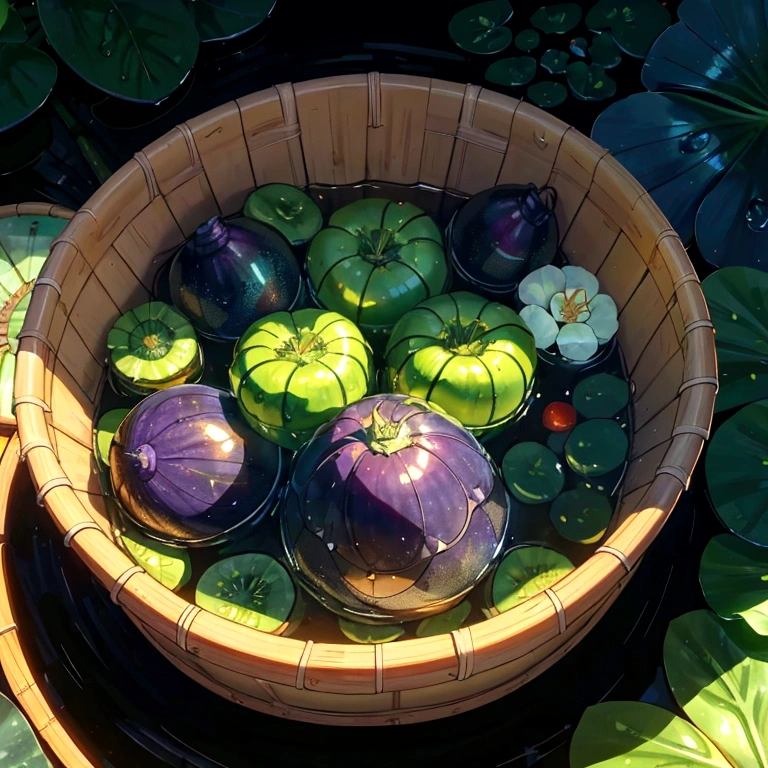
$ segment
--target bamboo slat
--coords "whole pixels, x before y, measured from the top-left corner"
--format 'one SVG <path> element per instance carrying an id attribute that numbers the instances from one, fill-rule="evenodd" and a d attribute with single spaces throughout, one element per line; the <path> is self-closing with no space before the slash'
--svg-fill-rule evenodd
<path id="1" fill-rule="evenodd" d="M 276 86 L 224 105 L 173 130 L 143 150 L 78 213 L 54 249 L 43 273 L 56 282 L 35 289 L 19 352 L 16 388 L 20 437 L 38 494 L 66 541 L 150 641 L 193 680 L 247 707 L 312 722 L 364 725 L 406 723 L 450 715 L 495 699 L 523 684 L 565 654 L 611 605 L 668 517 L 688 481 L 710 427 L 717 384 L 713 331 L 696 276 L 680 241 L 642 187 L 603 149 L 545 112 L 480 87 L 423 78 L 371 73 Z M 94 413 L 104 379 L 104 332 L 113 317 L 150 291 L 158 267 L 200 223 L 216 213 L 234 213 L 252 187 L 268 183 L 358 184 L 345 190 L 349 200 L 381 195 L 378 181 L 446 187 L 442 211 L 454 210 L 461 198 L 501 182 L 551 184 L 558 190 L 557 215 L 563 251 L 572 262 L 594 271 L 621 311 L 619 342 L 634 385 L 634 443 L 618 513 L 597 552 L 553 588 L 496 617 L 449 634 L 377 646 L 333 645 L 265 635 L 192 606 L 138 569 L 111 540 L 106 501 L 92 481 L 90 443 Z M 86 325 L 87 310 L 95 305 L 104 308 L 93 328 Z"/>

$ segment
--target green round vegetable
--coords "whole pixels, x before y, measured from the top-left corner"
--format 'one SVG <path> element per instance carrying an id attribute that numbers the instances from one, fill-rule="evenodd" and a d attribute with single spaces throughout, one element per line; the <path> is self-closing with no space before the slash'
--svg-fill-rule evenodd
<path id="1" fill-rule="evenodd" d="M 111 410 L 103 414 L 98 421 L 95 430 L 95 453 L 97 457 L 105 466 L 109 466 L 109 456 L 111 444 L 115 433 L 126 416 L 130 413 L 130 409 L 125 409 L 121 408 Z"/>
<path id="2" fill-rule="evenodd" d="M 403 317 L 394 328 L 385 352 L 386 375 L 391 391 L 420 397 L 441 408 L 473 431 L 484 431 L 514 418 L 532 390 L 537 361 L 534 338 L 523 320 L 511 308 L 466 292 L 438 296 L 426 301 Z"/>
<path id="3" fill-rule="evenodd" d="M 310 289 L 314 300 L 321 306 L 339 313 L 358 324 L 366 334 L 386 335 L 398 319 L 422 301 L 443 292 L 449 283 L 449 271 L 444 252 L 441 231 L 426 213 L 410 203 L 374 198 L 356 201 L 335 212 L 329 220 L 329 226 L 314 236 L 307 258 L 307 267 Z"/>
<path id="4" fill-rule="evenodd" d="M 116 321 L 108 335 L 109 367 L 113 385 L 120 394 L 143 395 L 178 384 L 199 382 L 203 372 L 203 353 L 194 330 L 188 320 L 169 305 L 158 301 L 151 301 L 126 312 Z"/>
<path id="5" fill-rule="evenodd" d="M 502 473 L 507 486 L 514 497 L 525 504 L 541 504 L 554 500 L 562 490 L 565 479 L 562 464 L 553 451 L 546 447 L 534 442 L 521 442 L 511 447 L 502 460 Z"/>
<path id="6" fill-rule="evenodd" d="M 292 245 L 296 246 L 307 242 L 319 232 L 323 223 L 322 214 L 319 208 L 311 198 L 299 188 L 286 184 L 272 183 L 258 188 L 250 194 L 246 201 L 243 212 L 245 216 L 268 225 L 279 231 Z"/>
<path id="7" fill-rule="evenodd" d="M 613 510 L 610 500 L 603 494 L 580 485 L 575 489 L 562 493 L 552 504 L 550 511 L 550 518 L 558 533 L 568 540 L 584 544 L 591 544 L 597 542 L 603 535 L 610 521 Z"/>
<path id="8" fill-rule="evenodd" d="M 285 629 L 296 603 L 296 591 L 288 571 L 275 559 L 265 554 L 253 553 L 234 556 L 218 562 L 206 570 L 198 583 L 195 596 L 196 604 L 203 609 L 227 619 L 265 632 L 279 634 Z"/>
<path id="9" fill-rule="evenodd" d="M 376 644 L 394 641 L 403 635 L 405 630 L 402 626 L 396 625 L 385 625 L 375 626 L 347 620 L 343 618 L 338 618 L 339 628 L 346 637 L 354 642 L 364 644 Z"/>
<path id="10" fill-rule="evenodd" d="M 593 477 L 605 474 L 621 466 L 627 456 L 629 445 L 626 433 L 617 422 L 607 419 L 592 419 L 576 426 L 571 432 L 565 446 L 565 457 L 570 467 L 579 474 L 585 477 Z"/>
<path id="11" fill-rule="evenodd" d="M 349 320 L 337 313 L 315 309 L 304 309 L 293 313 L 283 312 L 274 313 L 254 323 L 238 341 L 229 373 L 230 382 L 245 420 L 266 438 L 284 447 L 295 450 L 310 438 L 316 429 L 333 417 L 346 406 L 368 395 L 376 383 L 371 350 L 358 328 Z"/>

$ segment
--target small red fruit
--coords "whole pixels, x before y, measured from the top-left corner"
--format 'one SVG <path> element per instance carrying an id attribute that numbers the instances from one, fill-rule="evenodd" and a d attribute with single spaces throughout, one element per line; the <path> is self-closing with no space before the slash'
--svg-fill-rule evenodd
<path id="1" fill-rule="evenodd" d="M 577 413 L 573 406 L 564 402 L 553 402 L 546 406 L 543 412 L 542 421 L 545 428 L 553 432 L 565 432 L 573 428 L 577 422 Z"/>

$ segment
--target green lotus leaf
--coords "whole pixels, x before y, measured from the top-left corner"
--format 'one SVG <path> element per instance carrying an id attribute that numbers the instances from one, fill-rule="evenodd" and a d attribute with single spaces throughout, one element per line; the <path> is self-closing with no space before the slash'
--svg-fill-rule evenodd
<path id="1" fill-rule="evenodd" d="M 419 623 L 415 633 L 417 637 L 425 637 L 448 633 L 459 629 L 465 622 L 471 611 L 471 604 L 465 600 L 453 608 L 447 611 L 425 619 Z"/>
<path id="2" fill-rule="evenodd" d="M 153 0 L 38 0 L 39 15 L 48 40 L 59 56 L 88 83 L 118 98 L 144 103 L 156 103 L 166 98 L 185 80 L 195 62 L 199 46 L 199 37 L 193 18 L 181 0 L 163 0 L 162 4 Z"/>
<path id="3" fill-rule="evenodd" d="M 563 467 L 557 456 L 550 450 L 544 446 L 534 442 L 520 442 L 511 447 L 504 457 L 502 463 L 502 473 L 507 486 L 514 497 L 525 504 L 541 504 L 551 501 L 557 497 L 563 489 L 565 478 Z"/>
<path id="4" fill-rule="evenodd" d="M 513 37 L 512 32 L 504 24 L 513 16 L 513 9 L 508 0 L 488 0 L 465 8 L 454 15 L 449 24 L 449 34 L 457 46 L 472 53 L 483 54 L 499 53 L 511 44 Z"/>
<path id="5" fill-rule="evenodd" d="M 609 69 L 615 67 L 620 64 L 622 59 L 621 54 L 612 37 L 606 33 L 596 34 L 591 45 L 589 46 L 588 51 L 593 63 L 601 66 L 605 69 Z"/>
<path id="6" fill-rule="evenodd" d="M 713 741 L 734 766 L 761 768 L 768 766 L 768 671 L 768 663 L 750 656 L 735 642 L 726 629 L 727 622 L 709 611 L 693 611 L 671 621 L 664 643 L 664 664 L 670 687 L 677 702 L 696 726 Z"/>
<path id="7" fill-rule="evenodd" d="M 14 8 L 9 8 L 7 18 L 5 24 L 0 24 L 0 43 L 24 43 L 27 39 L 27 34 L 25 24 L 20 14 Z"/>
<path id="8" fill-rule="evenodd" d="M 591 544 L 597 542 L 602 537 L 606 530 L 613 512 L 612 504 L 605 495 L 582 485 L 561 494 L 552 504 L 550 510 L 550 519 L 557 532 L 567 540 L 583 544 Z M 566 457 L 568 449 L 568 443 L 566 443 Z"/>
<path id="9" fill-rule="evenodd" d="M 518 49 L 524 52 L 529 52 L 535 49 L 540 44 L 540 34 L 535 30 L 527 29 L 520 32 L 515 38 L 515 44 Z"/>
<path id="10" fill-rule="evenodd" d="M 645 58 L 657 38 L 671 23 L 670 12 L 657 0 L 599 0 L 588 13 L 585 20 L 587 27 L 593 31 L 608 29 L 620 48 L 632 57 Z"/>
<path id="11" fill-rule="evenodd" d="M 619 327 L 618 318 L 618 310 L 615 303 L 611 297 L 606 294 L 599 294 L 592 299 L 589 304 L 590 316 L 585 322 L 594 332 L 599 344 L 606 344 L 617 332 Z"/>
<path id="12" fill-rule="evenodd" d="M 168 589 L 175 590 L 189 582 L 192 574 L 192 568 L 190 558 L 186 549 L 167 546 L 159 542 L 154 541 L 132 528 L 121 534 L 121 540 L 132 559 L 150 575 Z"/>
<path id="13" fill-rule="evenodd" d="M 570 57 L 567 52 L 552 49 L 548 49 L 542 56 L 540 62 L 543 69 L 553 74 L 561 74 L 565 73 Z"/>
<path id="14" fill-rule="evenodd" d="M 350 640 L 357 643 L 366 644 L 375 644 L 391 642 L 397 639 L 403 635 L 405 631 L 402 626 L 396 625 L 370 625 L 339 618 L 339 627 L 343 634 Z"/>
<path id="15" fill-rule="evenodd" d="M 640 702 L 606 702 L 587 708 L 574 733 L 570 748 L 570 768 L 662 768 L 733 768 L 708 737 L 687 721 L 660 707 Z"/>
<path id="16" fill-rule="evenodd" d="M 567 265 L 562 267 L 562 271 L 566 278 L 565 291 L 568 296 L 572 296 L 575 291 L 583 291 L 585 298 L 590 301 L 597 296 L 599 289 L 599 283 L 595 275 L 582 267 Z"/>
<path id="17" fill-rule="evenodd" d="M 0 0 L 0 30 L 2 30 L 7 20 L 9 11 L 9 7 L 8 0 Z"/>
<path id="18" fill-rule="evenodd" d="M 581 20 L 582 12 L 581 6 L 576 3 L 561 3 L 554 5 L 540 8 L 531 16 L 531 24 L 546 34 L 564 34 L 576 27 Z"/>
<path id="19" fill-rule="evenodd" d="M 760 635 L 768 635 L 768 548 L 758 547 L 735 536 L 724 534 L 712 538 L 703 552 L 700 570 L 700 580 L 705 597 L 711 608 L 723 618 L 741 617 Z"/>
<path id="20" fill-rule="evenodd" d="M 728 420 L 717 430 L 708 447 L 705 462 L 705 471 L 711 500 L 717 514 L 725 525 L 735 534 L 759 546 L 768 546 L 768 400 L 763 400 L 744 407 Z"/>
<path id="21" fill-rule="evenodd" d="M 253 29 L 263 22 L 273 10 L 277 0 L 184 0 L 192 12 L 202 42 L 230 39 Z"/>
<path id="22" fill-rule="evenodd" d="M 506 58 L 493 62 L 486 71 L 485 78 L 490 82 L 506 86 L 517 86 L 524 85 L 534 78 L 537 66 L 536 60 L 528 55 L 514 58 Z"/>
<path id="23" fill-rule="evenodd" d="M 0 693 L 0 768 L 51 768 L 51 764 L 45 756 L 34 732 L 25 717 L 12 701 Z"/>
<path id="24" fill-rule="evenodd" d="M 535 104 L 544 109 L 556 107 L 563 103 L 567 97 L 568 93 L 567 88 L 560 83 L 549 81 L 543 81 L 533 85 L 528 88 L 527 93 L 528 98 Z"/>
<path id="25" fill-rule="evenodd" d="M 37 111 L 46 101 L 54 87 L 57 76 L 57 68 L 52 58 L 43 52 L 26 45 L 0 42 L 0 103 L 3 107 L 0 111 L 0 131 L 13 127 Z"/>
<path id="26" fill-rule="evenodd" d="M 129 409 L 121 408 L 105 412 L 99 419 L 95 428 L 95 453 L 97 457 L 105 466 L 109 466 L 109 456 L 112 440 L 118 428 L 130 411 Z"/>
<path id="27" fill-rule="evenodd" d="M 717 412 L 768 397 L 768 288 L 768 274 L 747 267 L 726 267 L 715 272 L 703 281 L 702 288 L 716 332 L 715 337 L 720 387 L 715 408 Z"/>
<path id="28" fill-rule="evenodd" d="M 601 418 L 588 420 L 576 426 L 572 431 L 565 449 L 568 463 L 573 470 L 584 477 L 591 477 L 603 475 L 619 467 L 626 459 L 629 445 L 626 433 L 616 421 Z"/>
<path id="29" fill-rule="evenodd" d="M 622 379 L 606 373 L 600 373 L 581 380 L 576 386 L 573 393 L 573 404 L 579 414 L 588 419 L 605 418 L 611 418 L 629 403 L 630 392 L 628 383 Z"/>
<path id="30" fill-rule="evenodd" d="M 566 70 L 567 82 L 573 93 L 577 98 L 588 101 L 600 101 L 612 98 L 616 92 L 616 82 L 608 75 L 603 67 L 596 64 L 587 65 L 584 61 L 570 63 Z"/>

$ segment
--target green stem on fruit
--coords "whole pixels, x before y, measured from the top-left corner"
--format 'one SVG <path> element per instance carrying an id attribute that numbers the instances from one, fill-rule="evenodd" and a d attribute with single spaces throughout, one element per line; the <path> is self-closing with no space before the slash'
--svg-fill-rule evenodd
<path id="1" fill-rule="evenodd" d="M 395 232 L 390 229 L 361 227 L 356 233 L 360 243 L 359 255 L 371 264 L 382 265 L 399 258 L 399 245 L 395 239 Z"/>
<path id="2" fill-rule="evenodd" d="M 457 319 L 453 319 L 446 322 L 441 333 L 441 337 L 444 341 L 445 347 L 456 354 L 463 355 L 481 355 L 487 346 L 487 342 L 480 337 L 489 330 L 489 326 L 478 319 L 474 319 L 465 325 Z"/>
<path id="3" fill-rule="evenodd" d="M 298 334 L 285 341 L 282 346 L 276 349 L 276 353 L 287 360 L 295 363 L 301 367 L 317 360 L 326 354 L 327 349 L 324 341 L 320 335 L 307 329 L 301 329 Z"/>
<path id="4" fill-rule="evenodd" d="M 369 449 L 375 453 L 389 456 L 413 445 L 411 438 L 411 432 L 406 420 L 395 422 L 381 416 L 379 409 L 379 404 L 372 411 L 372 423 L 367 432 Z"/>

